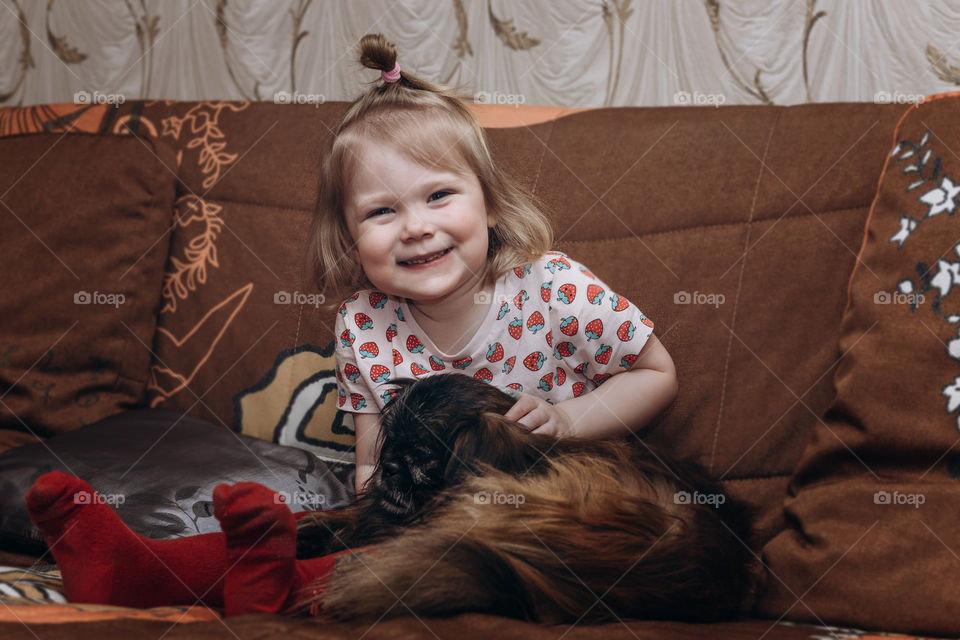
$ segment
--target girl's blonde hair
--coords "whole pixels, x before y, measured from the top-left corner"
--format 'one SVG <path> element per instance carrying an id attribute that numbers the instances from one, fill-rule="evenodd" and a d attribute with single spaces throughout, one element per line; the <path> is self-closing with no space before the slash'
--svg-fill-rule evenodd
<path id="1" fill-rule="evenodd" d="M 461 96 L 450 88 L 432 84 L 402 71 L 397 82 L 379 82 L 351 104 L 327 140 L 321 167 L 318 201 L 311 230 L 310 249 L 317 285 L 328 297 L 326 306 L 331 307 L 358 289 L 373 288 L 355 259 L 352 249 L 355 245 L 345 221 L 344 210 L 348 184 L 361 145 L 365 143 L 386 144 L 401 149 L 418 163 L 428 167 L 475 174 L 481 186 L 488 215 L 495 215 L 496 225 L 489 229 L 488 257 L 482 276 L 485 284 L 490 284 L 509 269 L 538 257 L 551 248 L 553 234 L 549 221 L 534 203 L 531 195 L 493 162 L 482 127 Z M 364 67 L 389 72 L 395 68 L 397 49 L 380 34 L 367 34 L 359 42 L 360 62 Z"/>

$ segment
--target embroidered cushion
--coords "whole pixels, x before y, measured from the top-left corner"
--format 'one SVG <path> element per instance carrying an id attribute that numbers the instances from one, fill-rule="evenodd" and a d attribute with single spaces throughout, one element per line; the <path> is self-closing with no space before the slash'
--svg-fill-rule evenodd
<path id="1" fill-rule="evenodd" d="M 960 566 L 960 465 L 960 331 L 960 216 L 956 216 L 960 191 L 960 138 L 956 126 L 960 97 L 947 94 L 908 110 L 901 120 L 867 222 L 866 233 L 850 283 L 835 374 L 836 398 L 818 425 L 792 479 L 785 512 L 789 526 L 763 548 L 770 578 L 757 606 L 762 615 L 940 635 L 959 633 L 960 590 L 955 585 Z"/>

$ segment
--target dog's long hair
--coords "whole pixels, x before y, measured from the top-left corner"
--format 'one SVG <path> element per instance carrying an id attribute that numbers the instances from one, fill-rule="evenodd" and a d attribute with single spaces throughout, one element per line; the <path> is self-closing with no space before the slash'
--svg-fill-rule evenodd
<path id="1" fill-rule="evenodd" d="M 377 469 L 365 493 L 349 508 L 336 512 L 319 512 L 298 522 L 298 557 L 314 557 L 353 547 L 357 551 L 339 556 L 334 570 L 315 586 L 320 595 L 304 596 L 293 611 L 311 607 L 330 620 L 405 615 L 448 615 L 466 611 L 480 611 L 550 623 L 603 622 L 624 618 L 718 620 L 739 614 L 756 581 L 749 509 L 726 496 L 700 466 L 690 461 L 667 460 L 632 437 L 629 441 L 564 439 L 534 434 L 502 417 L 515 401 L 492 386 L 460 374 L 441 374 L 418 380 L 397 380 L 401 392 L 382 410 L 380 452 Z"/>

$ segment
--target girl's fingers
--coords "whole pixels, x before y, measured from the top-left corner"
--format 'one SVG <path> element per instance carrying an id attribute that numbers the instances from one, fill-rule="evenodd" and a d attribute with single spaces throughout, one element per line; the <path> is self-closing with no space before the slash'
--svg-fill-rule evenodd
<path id="1" fill-rule="evenodd" d="M 541 405 L 541 401 L 534 396 L 520 392 L 518 401 L 504 415 L 505 418 L 516 422 L 525 428 L 529 431 L 533 431 L 544 427 L 550 422 L 551 418 L 550 414 Z"/>
<path id="2" fill-rule="evenodd" d="M 554 430 L 553 428 L 552 421 L 547 417 L 543 418 L 545 419 L 540 420 L 533 432 L 540 434 L 552 435 Z"/>
<path id="3" fill-rule="evenodd" d="M 527 394 L 521 392 L 519 400 L 512 406 L 504 416 L 506 419 L 514 421 L 519 421 L 532 410 L 536 407 L 536 402 Z"/>
<path id="4" fill-rule="evenodd" d="M 545 415 L 544 417 L 543 413 L 539 408 L 535 408 L 525 415 L 517 422 L 527 428 L 528 431 L 532 431 L 539 427 L 546 422 Z"/>
<path id="5" fill-rule="evenodd" d="M 528 431 L 533 431 L 538 425 L 532 420 L 530 416 L 532 414 L 528 414 L 516 422 L 523 427 Z"/>

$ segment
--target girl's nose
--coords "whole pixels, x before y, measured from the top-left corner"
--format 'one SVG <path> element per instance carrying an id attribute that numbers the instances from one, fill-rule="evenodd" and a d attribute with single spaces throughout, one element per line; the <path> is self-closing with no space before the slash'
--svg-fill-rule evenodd
<path id="1" fill-rule="evenodd" d="M 419 238 L 428 235 L 432 235 L 434 231 L 434 226 L 428 215 L 418 211 L 408 210 L 404 215 L 404 231 L 406 236 L 410 238 Z"/>

